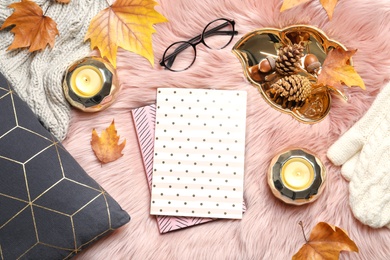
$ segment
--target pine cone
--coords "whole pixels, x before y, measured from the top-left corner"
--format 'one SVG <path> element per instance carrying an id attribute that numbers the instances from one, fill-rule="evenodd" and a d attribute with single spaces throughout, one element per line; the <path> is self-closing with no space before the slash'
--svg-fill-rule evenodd
<path id="1" fill-rule="evenodd" d="M 282 106 L 284 108 L 288 108 L 290 109 L 296 107 L 300 107 L 311 94 L 311 82 L 305 77 L 301 75 L 298 74 L 294 75 L 286 76 L 280 79 L 276 82 L 272 84 L 270 89 L 268 93 L 271 99 Z"/>
<path id="2" fill-rule="evenodd" d="M 304 47 L 302 45 L 298 44 L 294 44 L 292 45 L 287 45 L 283 47 L 280 48 L 278 52 L 278 56 L 276 60 L 275 68 L 278 73 L 282 75 L 290 75 L 295 74 L 298 69 L 300 66 L 300 60 L 303 56 Z"/>

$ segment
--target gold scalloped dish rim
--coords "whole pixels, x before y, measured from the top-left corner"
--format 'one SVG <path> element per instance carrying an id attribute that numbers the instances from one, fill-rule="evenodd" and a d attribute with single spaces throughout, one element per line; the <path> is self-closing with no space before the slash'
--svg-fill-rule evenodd
<path id="1" fill-rule="evenodd" d="M 295 31 L 307 32 L 317 40 L 322 46 L 326 51 L 331 47 L 340 47 L 347 51 L 345 46 L 338 42 L 329 38 L 323 31 L 315 27 L 307 25 L 294 25 L 280 29 L 269 27 L 258 29 L 250 32 L 244 35 L 241 39 L 237 41 L 235 45 L 233 46 L 232 51 L 240 61 L 246 78 L 252 85 L 256 87 L 262 96 L 266 101 L 270 105 L 274 108 L 281 112 L 292 115 L 294 118 L 303 123 L 310 124 L 314 124 L 319 122 L 323 120 L 328 114 L 330 110 L 332 100 L 329 89 L 326 92 L 327 97 L 329 100 L 329 104 L 325 111 L 320 118 L 315 120 L 305 117 L 298 113 L 292 110 L 283 108 L 271 101 L 264 91 L 260 83 L 253 80 L 249 74 L 248 69 L 247 70 L 248 65 L 240 50 L 240 47 L 253 37 L 260 34 L 264 34 L 268 33 L 276 35 L 283 42 L 289 41 L 285 36 L 287 33 Z M 352 65 L 352 60 L 350 60 L 350 64 Z"/>

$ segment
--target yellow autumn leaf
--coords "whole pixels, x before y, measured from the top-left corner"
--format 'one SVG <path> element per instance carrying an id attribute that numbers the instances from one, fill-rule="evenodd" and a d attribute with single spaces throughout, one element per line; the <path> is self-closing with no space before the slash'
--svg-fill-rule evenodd
<path id="1" fill-rule="evenodd" d="M 346 51 L 339 47 L 332 50 L 328 53 L 323 65 L 320 73 L 318 77 L 318 84 L 335 88 L 342 89 L 344 84 L 349 87 L 358 86 L 363 89 L 365 89 L 365 85 L 364 82 L 360 76 L 355 70 L 354 67 L 349 64 L 349 61 L 354 54 L 355 54 L 357 50 L 350 50 Z"/>
<path id="2" fill-rule="evenodd" d="M 330 21 L 331 18 L 332 20 L 333 13 L 338 1 L 339 0 L 320 0 L 320 2 L 323 7 L 327 13 Z M 309 0 L 284 0 L 280 10 L 280 12 L 287 10 L 299 5 L 311 1 Z M 317 0 L 310 0 L 313 1 L 319 1 Z"/>
<path id="3" fill-rule="evenodd" d="M 117 0 L 114 4 L 103 10 L 92 19 L 84 40 L 90 39 L 91 43 L 91 49 L 98 48 L 102 57 L 106 57 L 116 69 L 116 59 L 118 47 L 122 48 L 140 55 L 146 58 L 154 66 L 154 57 L 152 45 L 152 35 L 155 31 L 153 25 L 157 23 L 166 22 L 167 20 L 164 16 L 157 12 L 154 8 L 157 4 L 154 0 Z"/>
<path id="4" fill-rule="evenodd" d="M 339 0 L 320 0 L 321 4 L 326 11 L 328 15 L 330 21 L 331 18 L 332 20 L 333 13 L 335 8 L 338 1 Z"/>
<path id="5" fill-rule="evenodd" d="M 286 10 L 290 9 L 296 6 L 304 3 L 310 1 L 308 0 L 284 0 L 280 10 L 280 12 L 282 12 Z"/>

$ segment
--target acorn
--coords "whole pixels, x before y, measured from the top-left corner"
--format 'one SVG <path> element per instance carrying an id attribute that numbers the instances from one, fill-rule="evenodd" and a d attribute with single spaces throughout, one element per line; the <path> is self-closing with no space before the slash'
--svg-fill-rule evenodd
<path id="1" fill-rule="evenodd" d="M 275 61 L 271 56 L 267 56 L 265 59 L 261 60 L 261 61 L 258 66 L 259 66 L 259 70 L 264 73 L 267 73 L 273 71 L 275 68 Z"/>
<path id="2" fill-rule="evenodd" d="M 264 80 L 264 76 L 262 74 L 259 70 L 259 65 L 257 64 L 248 68 L 249 76 L 255 81 L 260 82 Z"/>
<path id="3" fill-rule="evenodd" d="M 317 55 L 311 54 L 307 54 L 304 60 L 304 64 L 305 68 L 309 73 L 313 73 L 317 71 L 321 66 L 321 64 L 316 56 Z"/>
<path id="4" fill-rule="evenodd" d="M 257 64 L 248 68 L 248 71 L 251 78 L 256 81 L 260 82 L 264 81 L 265 74 L 270 72 L 274 71 L 275 67 L 275 60 L 270 56 L 268 56 L 264 59 L 263 59 Z"/>

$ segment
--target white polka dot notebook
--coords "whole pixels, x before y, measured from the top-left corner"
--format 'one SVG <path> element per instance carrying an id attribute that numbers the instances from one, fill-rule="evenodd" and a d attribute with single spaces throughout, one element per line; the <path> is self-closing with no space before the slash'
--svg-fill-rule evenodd
<path id="1" fill-rule="evenodd" d="M 246 112 L 246 91 L 198 89 L 159 88 L 157 92 L 155 140 L 152 187 L 151 210 L 151 215 L 163 215 L 201 217 L 242 219 L 242 210 L 244 171 Z"/>

